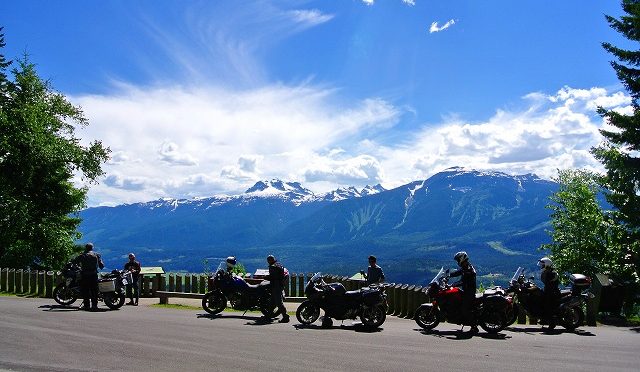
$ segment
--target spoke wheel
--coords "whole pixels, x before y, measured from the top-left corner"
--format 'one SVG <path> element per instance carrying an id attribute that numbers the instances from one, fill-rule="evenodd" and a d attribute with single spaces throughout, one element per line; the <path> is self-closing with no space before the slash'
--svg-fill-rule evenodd
<path id="1" fill-rule="evenodd" d="M 364 309 L 360 318 L 364 326 L 371 328 L 375 328 L 379 327 L 383 324 L 386 319 L 386 312 L 383 305 L 377 305 L 376 306 L 369 308 Z"/>
<path id="2" fill-rule="evenodd" d="M 223 311 L 226 307 L 227 301 L 224 295 L 214 292 L 209 292 L 203 297 L 202 302 L 202 306 L 205 311 L 210 314 L 214 315 L 219 313 Z"/>
<path id="3" fill-rule="evenodd" d="M 433 307 L 426 307 L 417 310 L 415 316 L 415 320 L 418 325 L 422 328 L 426 330 L 431 330 L 439 324 L 439 320 L 437 312 Z"/>
<path id="4" fill-rule="evenodd" d="M 296 317 L 299 322 L 304 325 L 308 325 L 313 323 L 319 318 L 320 312 L 320 308 L 316 305 L 309 301 L 304 301 L 298 308 L 296 312 Z"/>

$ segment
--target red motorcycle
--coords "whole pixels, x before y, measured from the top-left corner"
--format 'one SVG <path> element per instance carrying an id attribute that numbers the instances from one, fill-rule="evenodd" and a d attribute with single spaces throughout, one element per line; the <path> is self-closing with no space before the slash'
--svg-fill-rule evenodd
<path id="1" fill-rule="evenodd" d="M 426 330 L 432 330 L 442 321 L 463 325 L 470 325 L 462 309 L 462 292 L 460 288 L 448 285 L 449 271 L 442 268 L 429 284 L 427 291 L 428 302 L 419 306 L 415 313 L 414 319 L 419 326 Z M 486 332 L 494 334 L 499 332 L 506 327 L 507 319 L 506 314 L 511 305 L 508 298 L 501 295 L 494 290 L 488 290 L 481 294 L 476 294 L 473 311 L 479 324 Z"/>

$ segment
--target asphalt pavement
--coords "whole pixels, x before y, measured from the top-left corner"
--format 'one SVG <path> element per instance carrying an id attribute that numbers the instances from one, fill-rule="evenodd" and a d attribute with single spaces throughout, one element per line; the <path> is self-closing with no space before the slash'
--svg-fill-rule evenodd
<path id="1" fill-rule="evenodd" d="M 437 327 L 435 332 L 424 332 L 411 320 L 389 317 L 379 330 L 368 331 L 351 321 L 335 322 L 332 328 L 324 329 L 317 325 L 302 328 L 293 316 L 288 324 L 262 322 L 256 313 L 225 312 L 213 318 L 203 311 L 152 307 L 151 300 L 142 300 L 140 307 L 126 306 L 116 311 L 85 312 L 59 306 L 50 299 L 34 299 L 14 297 L 0 297 L 0 370 L 33 371 L 271 371 L 505 371 L 539 370 L 550 371 L 638 371 L 640 364 L 640 328 L 603 326 L 582 328 L 574 333 L 560 329 L 549 333 L 543 332 L 540 326 L 516 326 L 494 336 L 482 332 L 475 336 L 459 331 L 460 326 L 444 323 Z M 288 310 L 295 311 L 296 304 L 288 303 Z"/>

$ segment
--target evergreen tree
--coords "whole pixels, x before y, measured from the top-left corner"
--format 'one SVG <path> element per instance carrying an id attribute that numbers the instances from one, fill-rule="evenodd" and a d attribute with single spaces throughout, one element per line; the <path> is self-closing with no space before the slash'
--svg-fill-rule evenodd
<path id="1" fill-rule="evenodd" d="M 101 164 L 107 160 L 109 152 L 98 140 L 84 147 L 74 133 L 75 127 L 88 125 L 80 109 L 74 106 L 61 94 L 53 90 L 50 84 L 39 78 L 32 63 L 25 56 L 12 71 L 12 81 L 8 80 L 4 72 L 9 62 L 0 57 L 2 77 L 4 84 L 0 85 L 0 193 L 0 267 L 22 268 L 35 265 L 50 268 L 59 268 L 76 248 L 74 241 L 80 237 L 76 229 L 80 221 L 76 213 L 85 206 L 87 187 L 75 187 L 73 180 L 77 176 L 89 183 L 94 182 L 102 173 Z M 0 35 L 0 46 L 4 46 L 4 38 Z"/>
<path id="2" fill-rule="evenodd" d="M 599 113 L 616 129 L 600 131 L 607 141 L 591 150 L 598 160 L 602 162 L 606 170 L 606 175 L 599 181 L 607 191 L 607 199 L 616 209 L 611 215 L 622 231 L 620 243 L 623 247 L 622 256 L 640 278 L 640 160 L 639 156 L 640 146 L 640 50 L 625 50 L 605 42 L 602 46 L 618 60 L 610 62 L 618 77 L 632 98 L 632 114 L 626 115 L 616 111 L 599 108 Z M 640 0 L 622 0 L 622 8 L 626 14 L 619 19 L 609 16 L 605 17 L 611 27 L 633 42 L 640 42 Z"/>

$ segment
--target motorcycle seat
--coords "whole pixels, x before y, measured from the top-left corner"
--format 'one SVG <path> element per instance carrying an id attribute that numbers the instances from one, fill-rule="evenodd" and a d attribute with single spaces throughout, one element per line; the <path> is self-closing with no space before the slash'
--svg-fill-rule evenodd
<path id="1" fill-rule="evenodd" d="M 361 295 L 361 292 L 359 290 L 356 290 L 352 291 L 346 291 L 344 295 L 347 297 L 357 297 Z"/>

